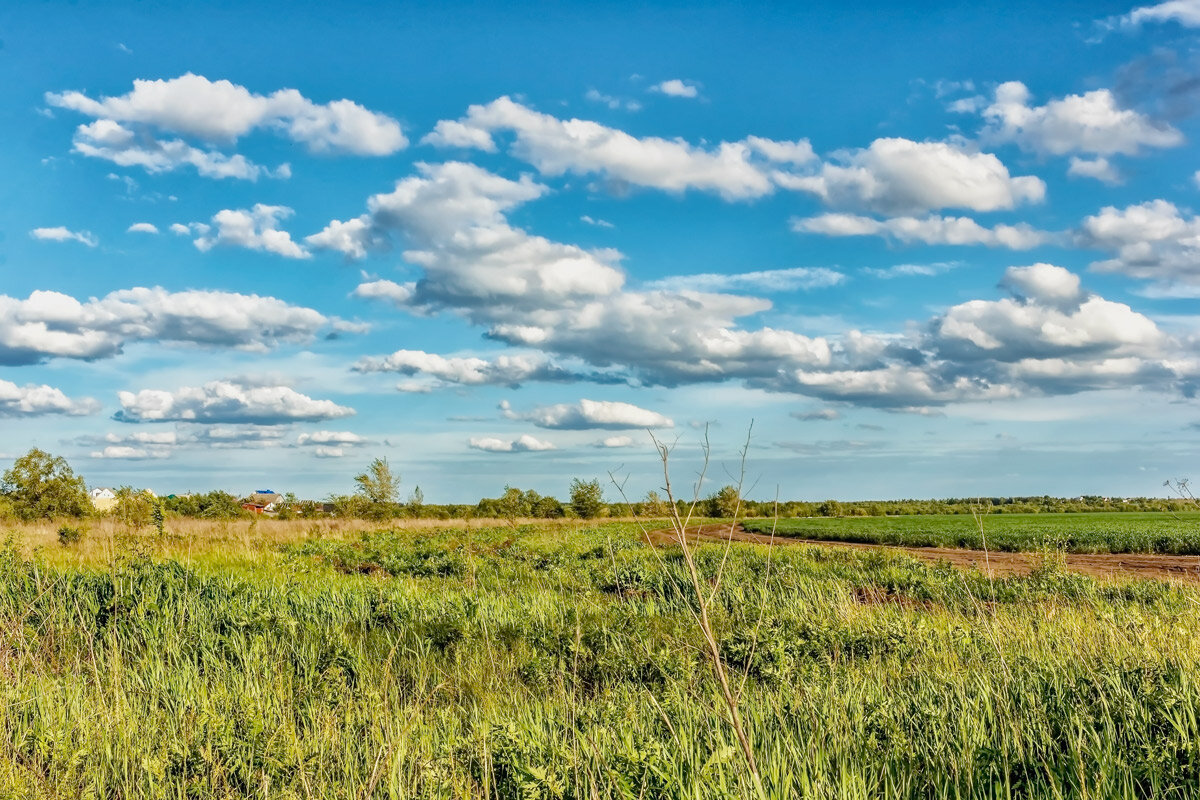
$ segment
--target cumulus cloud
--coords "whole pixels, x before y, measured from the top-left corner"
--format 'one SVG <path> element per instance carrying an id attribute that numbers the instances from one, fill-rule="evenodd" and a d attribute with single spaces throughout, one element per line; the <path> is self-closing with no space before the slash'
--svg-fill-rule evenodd
<path id="1" fill-rule="evenodd" d="M 628 403 L 613 401 L 596 401 L 583 399 L 576 403 L 569 403 L 540 406 L 524 412 L 515 412 L 507 401 L 501 403 L 502 414 L 509 419 L 527 421 L 540 428 L 568 430 L 612 429 L 619 430 L 637 428 L 670 428 L 674 426 L 673 420 L 658 413 Z"/>
<path id="2" fill-rule="evenodd" d="M 161 287 L 137 288 L 115 291 L 103 297 L 82 302 L 70 296 L 52 291 L 36 291 L 24 300 L 0 294 L 0 365 L 34 364 L 52 357 L 91 359 L 110 357 L 121 352 L 125 344 L 142 341 L 155 341 L 263 351 L 282 342 L 302 342 L 310 339 L 322 328 L 340 323 L 314 310 L 289 304 L 276 298 L 217 291 L 169 292 Z"/>
<path id="3" fill-rule="evenodd" d="M 828 213 L 808 218 L 794 218 L 791 223 L 793 231 L 841 237 L 852 236 L 882 236 L 906 244 L 912 243 L 962 245 L 979 245 L 1020 250 L 1029 249 L 1050 241 L 1053 234 L 1035 229 L 1024 223 L 1014 225 L 998 224 L 990 228 L 981 225 L 969 217 L 949 217 L 934 215 L 923 217 L 904 216 L 881 219 L 845 213 Z"/>
<path id="4" fill-rule="evenodd" d="M 1048 265 L 1014 268 L 1005 275 L 1002 299 L 970 301 L 898 333 L 849 331 L 834 337 L 809 337 L 787 329 L 742 327 L 741 321 L 772 308 L 765 298 L 666 284 L 630 290 L 610 262 L 512 228 L 506 214 L 544 190 L 528 178 L 510 181 L 470 165 L 422 166 L 419 175 L 398 182 L 395 192 L 371 198 L 361 226 L 364 252 L 403 241 L 406 260 L 425 271 L 413 282 L 370 281 L 361 285 L 358 295 L 384 298 L 420 315 L 451 311 L 484 328 L 486 338 L 514 347 L 513 355 L 541 354 L 549 364 L 580 363 L 610 376 L 645 385 L 676 385 L 706 381 L 742 380 L 746 385 L 825 400 L 892 409 L 926 409 L 952 403 L 1114 386 L 1119 376 L 1163 389 L 1182 381 L 1178 344 L 1126 306 L 1089 294 L 1069 272 Z M 410 375 L 404 390 L 427 391 L 436 386 L 499 383 L 531 374 L 541 363 L 405 351 L 368 360 L 360 368 Z M 823 216 L 830 232 L 884 233 L 908 240 L 1026 246 L 1050 240 L 1051 235 L 1022 226 L 981 227 L 972 220 L 938 217 L 882 220 L 845 214 Z M 518 412 L 506 407 L 508 416 L 547 427 L 597 427 L 602 418 L 579 402 Z M 728 281 L 759 290 L 802 275 L 779 270 Z M 539 255 L 546 251 L 584 253 L 565 276 L 558 276 L 559 261 L 540 271 Z M 464 242 L 488 246 L 464 257 Z M 506 264 L 505 276 L 492 276 L 486 268 Z M 525 281 L 520 295 L 505 280 Z M 611 427 L 638 426 L 612 420 Z"/>
<path id="5" fill-rule="evenodd" d="M 491 359 L 474 356 L 443 356 L 422 351 L 399 350 L 387 356 L 363 358 L 352 369 L 361 372 L 393 372 L 411 376 L 418 375 L 434 379 L 429 389 L 441 385 L 494 385 L 516 387 L 527 381 L 551 381 L 560 382 L 580 380 L 582 376 L 551 363 L 545 356 L 538 354 L 500 354 Z"/>
<path id="6" fill-rule="evenodd" d="M 963 208 L 979 211 L 1010 209 L 1026 203 L 1041 203 L 1045 194 L 1045 183 L 1035 176 L 1012 176 L 1005 165 L 993 154 L 972 151 L 949 142 L 918 142 L 900 138 L 876 139 L 868 148 L 840 153 L 834 163 L 825 163 L 817 173 L 809 175 L 777 174 L 774 180 L 785 188 L 812 193 L 828 205 L 850 209 L 873 211 L 887 215 L 912 214 L 944 208 Z"/>
<path id="7" fill-rule="evenodd" d="M 397 120 L 345 99 L 319 105 L 293 89 L 282 89 L 263 96 L 227 80 L 213 80 L 190 73 L 169 80 L 135 80 L 132 90 L 124 95 L 95 99 L 79 91 L 51 92 L 44 97 L 48 105 L 78 112 L 97 120 L 77 128 L 74 145 L 77 152 L 127 166 L 140 166 L 152 172 L 168 171 L 190 164 L 204 176 L 255 179 L 265 170 L 239 155 L 227 156 L 215 150 L 201 150 L 180 139 L 159 139 L 161 133 L 175 134 L 217 144 L 231 144 L 255 130 L 271 130 L 305 146 L 312 152 L 348 153 L 369 156 L 389 155 L 409 144 Z"/>
<path id="8" fill-rule="evenodd" d="M 99 410 L 99 403 L 91 398 L 71 399 L 59 389 L 46 385 L 27 384 L 23 386 L 0 379 L 0 417 L 27 417 L 47 415 L 61 415 L 76 416 L 92 414 Z"/>
<path id="9" fill-rule="evenodd" d="M 541 195 L 546 188 L 526 178 L 514 182 L 471 165 L 452 162 L 438 166 L 420 165 L 420 175 L 401 180 L 393 193 L 372 197 L 358 227 L 362 236 L 338 248 L 349 255 L 381 246 L 399 237 L 410 246 L 403 256 L 425 270 L 421 279 L 406 285 L 385 280 L 367 281 L 355 291 L 356 296 L 380 299 L 424 313 L 447 308 L 487 327 L 487 337 L 513 346 L 578 359 L 600 369 L 633 362 L 639 379 L 663 384 L 695 379 L 715 380 L 774 372 L 780 360 L 816 364 L 829 356 L 826 341 L 768 328 L 752 332 L 738 329 L 733 320 L 767 310 L 771 303 L 760 298 L 682 289 L 626 290 L 616 251 L 592 251 L 539 238 L 509 225 L 505 212 Z M 751 281 L 799 281 L 801 273 L 756 274 Z M 832 275 L 813 271 L 802 275 L 808 280 L 829 281 Z"/>
<path id="10" fill-rule="evenodd" d="M 229 381 L 211 381 L 199 387 L 182 387 L 174 391 L 148 389 L 137 392 L 121 391 L 117 395 L 123 409 L 113 416 L 118 421 L 134 423 L 175 421 L 205 423 L 249 423 L 263 425 L 274 425 L 288 422 L 328 420 L 354 415 L 354 409 L 338 405 L 331 401 L 314 399 L 285 386 L 255 386 Z"/>
<path id="11" fill-rule="evenodd" d="M 316 446 L 329 445 L 341 447 L 362 445 L 367 443 L 367 439 L 353 432 L 320 430 L 320 431 L 301 433 L 297 439 L 297 445 L 302 446 Z"/>
<path id="12" fill-rule="evenodd" d="M 793 268 L 735 273 L 708 273 L 674 276 L 649 282 L 646 288 L 674 290 L 692 289 L 703 292 L 751 291 L 766 293 L 789 292 L 833 287 L 845 282 L 847 276 L 835 270 L 822 267 L 813 268 L 799 267 Z"/>
<path id="13" fill-rule="evenodd" d="M 995 301 L 974 300 L 953 307 L 933 324 L 937 352 L 960 360 L 982 357 L 1009 362 L 1031 359 L 1061 358 L 1098 353 L 1106 356 L 1156 353 L 1166 339 L 1151 320 L 1124 305 L 1085 293 L 1077 276 L 1061 267 L 1041 263 L 1026 267 L 1014 267 L 1007 270 L 1002 285 L 1013 297 Z"/>
<path id="14" fill-rule="evenodd" d="M 1111 186 L 1123 183 L 1123 179 L 1119 171 L 1107 158 L 1099 157 L 1088 159 L 1072 156 L 1069 164 L 1068 175 L 1074 177 L 1085 177 L 1094 179 Z"/>
<path id="15" fill-rule="evenodd" d="M 260 177 L 290 177 L 290 167 L 284 163 L 274 171 L 250 161 L 240 154 L 227 155 L 215 150 L 197 148 L 180 139 L 156 139 L 107 118 L 77 126 L 73 139 L 73 150 L 85 156 L 109 161 L 123 167 L 140 167 L 150 173 L 170 172 L 185 166 L 194 167 L 201 176 L 217 179 L 228 178 L 255 181 Z"/>
<path id="16" fill-rule="evenodd" d="M 959 402 L 994 400 L 1041 394 L 1068 394 L 1086 390 L 1143 385 L 1165 390 L 1189 380 L 1195 369 L 1182 354 L 1184 345 L 1161 332 L 1153 321 L 1123 305 L 1084 291 L 1077 276 L 1056 265 L 1037 264 L 1007 269 L 1000 286 L 1010 295 L 998 300 L 973 300 L 956 305 L 929 321 L 907 341 L 887 343 L 861 333 L 857 359 L 840 359 L 840 363 L 859 362 L 852 368 L 782 370 L 775 380 L 751 382 L 763 388 L 876 407 L 913 410 Z"/>
<path id="17" fill-rule="evenodd" d="M 492 453 L 519 452 L 532 452 L 553 450 L 557 449 L 553 443 L 538 439 L 525 433 L 515 440 L 509 440 L 492 437 L 471 437 L 468 444 L 470 448 Z"/>
<path id="18" fill-rule="evenodd" d="M 313 248 L 338 250 L 350 257 L 359 257 L 369 249 L 386 247 L 397 235 L 409 245 L 404 259 L 423 268 L 426 275 L 412 287 L 411 294 L 392 282 L 377 282 L 359 287 L 358 296 L 374 296 L 421 305 L 470 306 L 485 302 L 512 308 L 526 308 L 609 293 L 620 287 L 625 277 L 616 265 L 620 257 L 614 250 L 591 250 L 534 236 L 508 224 L 504 212 L 543 195 L 547 188 L 525 176 L 514 182 L 470 164 L 451 162 L 439 165 L 418 164 L 420 174 L 397 182 L 394 192 L 370 197 L 367 214 L 349 223 L 334 220 L 324 231 L 305 239 Z"/>
<path id="19" fill-rule="evenodd" d="M 697 85 L 690 81 L 685 81 L 681 79 L 669 79 L 649 87 L 648 91 L 657 92 L 671 97 L 686 98 L 692 99 L 698 97 L 699 91 Z"/>
<path id="20" fill-rule="evenodd" d="M 251 209 L 221 210 L 212 217 L 212 226 L 204 226 L 201 234 L 194 242 L 195 246 L 204 253 L 217 246 L 229 246 L 274 253 L 288 258 L 305 259 L 312 256 L 307 250 L 292 240 L 289 233 L 278 229 L 277 225 L 283 219 L 292 215 L 293 211 L 289 207 L 257 204 Z"/>
<path id="21" fill-rule="evenodd" d="M 96 445 L 102 448 L 89 453 L 93 459 L 143 460 L 168 458 L 179 441 L 179 436 L 173 431 L 158 431 L 152 432 L 138 431 L 127 435 L 121 435 L 110 433 L 102 437 L 83 437 L 78 443 Z"/>
<path id="22" fill-rule="evenodd" d="M 96 247 L 99 242 L 93 234 L 87 231 L 73 231 L 63 226 L 43 227 L 35 228 L 30 231 L 30 236 L 35 239 L 46 241 L 75 241 L 90 247 Z"/>
<path id="23" fill-rule="evenodd" d="M 126 232 L 135 233 L 159 234 L 158 228 L 153 224 L 148 222 L 137 222 L 129 226 Z"/>
<path id="24" fill-rule="evenodd" d="M 1154 121 L 1139 112 L 1119 107 L 1111 91 L 1103 89 L 1053 100 L 1042 106 L 1030 106 L 1030 92 L 1024 84 L 1012 80 L 997 87 L 993 102 L 982 113 L 988 124 L 983 133 L 985 140 L 1014 142 L 1021 148 L 1032 152 L 1055 155 L 1075 153 L 1136 155 L 1144 147 L 1160 148 L 1177 146 L 1183 143 L 1182 133 L 1170 125 Z"/>
<path id="25" fill-rule="evenodd" d="M 613 436 L 607 437 L 595 443 L 595 446 L 601 448 L 624 448 L 633 446 L 634 442 L 633 438 L 627 435 Z"/>
<path id="26" fill-rule="evenodd" d="M 1161 23 L 1170 21 L 1174 21 L 1186 27 L 1200 27 L 1200 0 L 1166 0 L 1166 2 L 1136 8 L 1120 19 L 1124 24 L 1136 26 L 1153 22 Z"/>
<path id="27" fill-rule="evenodd" d="M 620 184 L 680 192 L 690 189 L 713 192 L 731 200 L 755 198 L 772 192 L 771 165 L 777 160 L 793 164 L 800 153 L 812 154 L 807 141 L 777 142 L 757 137 L 737 142 L 723 142 L 712 148 L 695 147 L 681 140 L 655 137 L 638 138 L 592 121 L 576 119 L 564 120 L 534 110 L 503 96 L 487 105 L 471 105 L 466 116 L 458 120 L 443 120 L 421 141 L 438 146 L 470 147 L 493 153 L 497 148 L 492 134 L 507 131 L 515 136 L 510 152 L 547 175 L 578 174 L 599 174 Z"/>
<path id="28" fill-rule="evenodd" d="M 1191 287 L 1200 286 L 1200 217 L 1183 213 L 1172 203 L 1159 199 L 1120 209 L 1110 206 L 1083 220 L 1076 234 L 1079 246 L 1109 251 L 1111 258 L 1095 262 L 1090 266 L 1097 271 L 1123 274 L 1136 278 L 1154 281 L 1157 292 L 1164 296 L 1181 289 L 1187 297 Z"/>

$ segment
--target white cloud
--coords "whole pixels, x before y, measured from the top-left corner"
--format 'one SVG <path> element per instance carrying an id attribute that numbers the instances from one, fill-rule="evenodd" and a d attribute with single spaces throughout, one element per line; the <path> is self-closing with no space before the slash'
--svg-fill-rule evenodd
<path id="1" fill-rule="evenodd" d="M 536 237 L 509 225 L 503 212 L 541 196 L 547 189 L 526 176 L 514 182 L 470 164 L 451 162 L 439 165 L 418 164 L 421 175 L 399 180 L 393 192 L 370 197 L 367 212 L 356 225 L 335 221 L 323 231 L 305 239 L 312 247 L 336 249 L 353 257 L 373 247 L 384 247 L 394 233 L 402 235 L 411 248 L 404 252 L 405 259 L 424 268 L 424 278 L 415 284 L 409 301 L 417 305 L 475 306 L 480 303 L 510 307 L 531 307 L 609 293 L 619 288 L 625 277 L 615 265 L 620 256 L 615 250 L 589 250 Z M 399 303 L 406 290 L 387 280 L 359 287 L 359 296 L 385 297 Z"/>
<path id="2" fill-rule="evenodd" d="M 887 280 L 906 277 L 933 277 L 947 272 L 961 265 L 961 262 L 936 262 L 928 264 L 900 264 L 885 268 L 864 268 L 862 272 L 876 278 Z"/>
<path id="3" fill-rule="evenodd" d="M 416 289 L 415 283 L 399 284 L 389 280 L 377 280 L 359 284 L 352 293 L 352 296 L 363 299 L 388 301 L 397 306 L 404 306 L 409 305 L 415 295 Z M 310 237 L 307 241 L 312 241 Z"/>
<path id="4" fill-rule="evenodd" d="M 505 452 L 533 452 L 553 450 L 557 449 L 553 443 L 538 439 L 525 433 L 515 440 L 508 440 L 491 437 L 472 437 L 468 443 L 470 448 L 488 452 L 500 453 Z"/>
<path id="5" fill-rule="evenodd" d="M 1138 385 L 1165 390 L 1195 380 L 1198 367 L 1184 355 L 1184 344 L 1163 333 L 1151 320 L 1120 303 L 1109 301 L 1083 290 L 1077 276 L 1059 266 L 1039 264 L 1008 269 L 1001 285 L 1011 296 L 997 300 L 973 300 L 954 306 L 928 322 L 920 332 L 892 342 L 859 334 L 858 355 L 848 359 L 850 339 L 839 342 L 841 368 L 782 370 L 776 379 L 750 382 L 763 388 L 870 406 L 914 410 L 959 402 L 995 400 L 1042 394 L 1069 394 L 1091 389 L 1118 388 Z"/>
<path id="6" fill-rule="evenodd" d="M 372 245 L 369 217 L 361 217 L 345 221 L 333 220 L 320 232 L 306 237 L 306 242 L 315 249 L 338 251 L 353 259 L 360 259 L 366 257 L 368 247 Z"/>
<path id="7" fill-rule="evenodd" d="M 688 98 L 696 98 L 699 94 L 698 88 L 694 83 L 680 79 L 669 79 L 649 87 L 648 91 L 658 92 L 671 97 Z"/>
<path id="8" fill-rule="evenodd" d="M 194 167 L 201 176 L 219 179 L 230 178 L 255 181 L 260 177 L 290 177 L 290 168 L 285 164 L 273 171 L 252 162 L 239 154 L 229 156 L 214 150 L 203 150 L 178 139 L 161 140 L 138 134 L 135 130 L 108 119 L 101 119 L 77 127 L 73 140 L 73 150 L 85 156 L 103 159 L 124 167 L 137 166 L 151 173 L 170 172 L 185 166 Z"/>
<path id="9" fill-rule="evenodd" d="M 171 453 L 170 448 L 149 448 L 124 445 L 109 445 L 100 450 L 91 452 L 90 457 L 94 459 L 141 460 L 161 459 L 169 457 Z"/>
<path id="10" fill-rule="evenodd" d="M 540 428 L 571 430 L 651 428 L 674 428 L 674 421 L 658 413 L 628 403 L 613 401 L 597 401 L 582 399 L 578 403 L 549 405 L 536 407 L 526 412 L 514 412 L 506 400 L 501 405 L 504 416 L 510 419 L 528 421 Z"/>
<path id="11" fill-rule="evenodd" d="M 876 139 L 867 149 L 844 152 L 837 159 L 842 163 L 826 163 L 813 175 L 776 174 L 773 179 L 784 188 L 813 193 L 830 206 L 870 210 L 889 215 L 910 214 L 950 207 L 986 211 L 1009 209 L 1025 203 L 1040 203 L 1045 197 L 1045 184 L 1035 176 L 1011 176 L 1006 166 L 993 154 L 971 151 L 947 142 L 918 142 L 900 138 Z"/>
<path id="12" fill-rule="evenodd" d="M 828 213 L 814 217 L 793 219 L 791 225 L 795 232 L 820 234 L 830 236 L 884 236 L 906 244 L 916 242 L 927 244 L 978 245 L 1024 250 L 1046 243 L 1053 238 L 1052 234 L 1037 230 L 1024 223 L 1015 225 L 997 224 L 990 229 L 967 217 L 948 217 L 933 215 L 921 218 L 906 216 L 881 219 L 842 213 Z"/>
<path id="13" fill-rule="evenodd" d="M 94 248 L 98 245 L 98 241 L 94 235 L 87 231 L 73 231 L 63 226 L 43 227 L 35 228 L 30 231 L 30 236 L 35 239 L 46 241 L 75 241 Z"/>
<path id="14" fill-rule="evenodd" d="M 75 416 L 92 414 L 99 410 L 99 403 L 91 398 L 71 399 L 59 389 L 46 385 L 29 384 L 22 386 L 0 379 L 0 417 L 23 417 L 53 414 Z"/>
<path id="15" fill-rule="evenodd" d="M 645 286 L 650 289 L 682 290 L 689 289 L 701 292 L 752 291 L 775 293 L 827 288 L 845 283 L 846 276 L 838 271 L 822 267 L 813 268 L 798 267 L 792 268 L 736 273 L 705 273 L 694 275 L 672 276 L 650 282 Z"/>
<path id="16" fill-rule="evenodd" d="M 135 80 L 132 91 L 124 95 L 94 99 L 78 91 L 45 94 L 48 105 L 70 109 L 101 120 L 130 123 L 214 142 L 233 142 L 257 129 L 276 130 L 314 152 L 342 152 L 373 156 L 388 155 L 408 145 L 398 121 L 345 99 L 317 105 L 293 89 L 281 89 L 269 95 L 259 95 L 227 80 L 212 81 L 203 76 L 189 73 L 169 80 Z"/>
<path id="17" fill-rule="evenodd" d="M 1178 130 L 1164 123 L 1158 123 L 1136 111 L 1119 108 L 1111 91 L 1102 89 L 1050 101 L 1045 106 L 1031 106 L 1029 89 L 1021 82 L 1011 81 L 997 87 L 993 103 L 982 111 L 988 125 L 983 134 L 984 138 L 993 141 L 1011 141 L 1028 151 L 1058 155 L 1076 152 L 1103 155 L 1123 154 L 1135 155 L 1144 147 L 1173 147 L 1183 143 L 1183 136 Z"/>
<path id="18" fill-rule="evenodd" d="M 128 343 L 142 341 L 173 342 L 215 347 L 229 347 L 262 351 L 283 342 L 301 342 L 312 338 L 322 327 L 339 322 L 312 309 L 291 305 L 276 298 L 215 291 L 167 292 L 164 288 L 136 288 L 112 292 L 102 298 L 82 302 L 68 295 L 50 291 L 34 291 L 26 300 L 0 295 L 0 365 L 31 364 L 53 357 L 92 359 L 114 356 Z"/>
<path id="19" fill-rule="evenodd" d="M 215 230 L 210 229 L 196 239 L 194 243 L 199 250 L 206 252 L 217 246 L 231 246 L 274 253 L 289 258 L 304 259 L 312 257 L 310 253 L 291 239 L 290 233 L 277 229 L 278 222 L 294 213 L 288 207 L 257 204 L 251 210 L 222 210 L 213 216 L 212 221 Z"/>
<path id="20" fill-rule="evenodd" d="M 443 120 L 421 141 L 439 146 L 472 147 L 489 152 L 497 150 L 492 134 L 510 130 L 516 138 L 510 149 L 513 155 L 534 165 L 544 175 L 601 174 L 614 182 L 675 192 L 691 189 L 714 192 L 729 200 L 747 199 L 770 194 L 774 189 L 770 175 L 773 155 L 784 153 L 788 164 L 809 147 L 806 141 L 778 142 L 759 138 L 738 142 L 723 142 L 710 149 L 695 147 L 681 140 L 655 137 L 638 138 L 592 121 L 576 119 L 564 120 L 535 111 L 504 96 L 486 105 L 473 105 L 461 120 Z"/>
<path id="21" fill-rule="evenodd" d="M 190 235 L 191 229 L 189 226 L 181 223 L 174 223 L 169 226 L 169 230 L 176 235 Z"/>
<path id="22" fill-rule="evenodd" d="M 90 452 L 90 457 L 96 459 L 140 460 L 161 459 L 169 457 L 180 440 L 178 435 L 173 431 L 137 431 L 127 435 L 107 434 L 102 437 L 84 437 L 78 441 L 82 444 L 102 445 L 102 449 Z"/>
<path id="23" fill-rule="evenodd" d="M 134 233 L 158 234 L 159 230 L 154 224 L 146 222 L 137 222 L 129 226 L 126 232 Z"/>
<path id="24" fill-rule="evenodd" d="M 425 271 L 423 276 L 407 286 L 387 281 L 364 282 L 358 295 L 388 297 L 416 314 L 432 314 L 447 309 L 483 327 L 487 338 L 509 345 L 534 361 L 503 363 L 494 356 L 444 355 L 408 350 L 367 361 L 361 367 L 415 376 L 400 388 L 424 392 L 441 385 L 478 385 L 521 379 L 543 363 L 571 363 L 574 358 L 610 379 L 666 386 L 708 381 L 742 380 L 751 387 L 891 409 L 909 409 L 1115 385 L 1117 374 L 1160 389 L 1179 381 L 1184 371 L 1170 363 L 1180 346 L 1126 306 L 1087 294 L 1070 274 L 1048 265 L 1011 269 L 1002 285 L 1009 297 L 960 304 L 941 316 L 896 333 L 849 332 L 835 337 L 811 337 L 779 328 L 744 329 L 737 321 L 771 309 L 768 299 L 684 288 L 626 289 L 621 276 L 602 259 L 590 259 L 564 283 L 580 290 L 551 291 L 538 281 L 520 295 L 482 267 L 502 265 L 522 281 L 531 269 L 543 283 L 554 271 L 536 271 L 542 251 L 584 252 L 511 228 L 507 212 L 541 195 L 543 188 L 527 179 L 511 181 L 469 165 L 421 166 L 422 175 L 400 181 L 394 192 L 372 198 L 361 224 L 365 252 L 403 237 L 406 260 Z M 1052 235 L 1023 226 L 981 227 L 972 220 L 939 217 L 884 219 L 827 214 L 822 221 L 832 233 L 881 233 L 908 240 L 1026 246 L 1050 240 Z M 510 416 L 547 427 L 625 426 L 619 415 L 607 421 L 582 403 L 506 412 Z M 779 270 L 720 279 L 759 289 L 814 274 Z M 596 374 L 574 369 L 570 379 L 589 380 Z M 463 241 L 480 245 L 468 259 Z M 1069 371 L 1055 360 L 1072 361 Z M 930 274 L 914 268 L 904 274 Z"/>
<path id="25" fill-rule="evenodd" d="M 602 219 L 594 218 L 588 215 L 582 215 L 580 218 L 581 221 L 589 225 L 604 228 L 611 229 L 615 227 L 612 223 Z"/>
<path id="26" fill-rule="evenodd" d="M 1123 179 L 1119 171 L 1105 157 L 1097 157 L 1093 159 L 1088 159 L 1072 156 L 1069 163 L 1068 175 L 1074 177 L 1083 177 L 1092 178 L 1111 186 L 1123 183 Z"/>
<path id="27" fill-rule="evenodd" d="M 1200 27 L 1200 0 L 1168 0 L 1164 2 L 1149 6 L 1137 7 L 1120 19 L 1126 24 L 1133 25 L 1139 25 L 1150 22 L 1161 22 L 1174 21 L 1186 27 Z"/>
<path id="28" fill-rule="evenodd" d="M 1185 288 L 1200 285 L 1200 216 L 1186 215 L 1170 202 L 1159 199 L 1120 209 L 1110 206 L 1084 219 L 1077 233 L 1077 240 L 1081 246 L 1109 251 L 1112 257 L 1092 264 L 1096 271 L 1120 273 L 1131 277 L 1155 281 L 1160 296 L 1170 296 L 1172 285 Z"/>
<path id="29" fill-rule="evenodd" d="M 367 443 L 367 439 L 355 433 L 346 431 L 332 431 L 323 430 L 300 434 L 297 439 L 297 444 L 301 446 L 314 446 L 329 445 L 342 447 L 362 445 Z"/>
<path id="30" fill-rule="evenodd" d="M 642 104 L 635 100 L 608 95 L 601 92 L 593 88 L 588 90 L 585 94 L 585 98 L 589 101 L 599 103 L 607 107 L 611 110 L 623 110 L 634 112 L 641 110 Z"/>
<path id="31" fill-rule="evenodd" d="M 579 380 L 581 376 L 554 365 L 546 357 L 539 354 L 500 354 L 490 359 L 473 356 L 447 357 L 422 351 L 400 350 L 384 357 L 367 357 L 356 363 L 352 369 L 361 372 L 393 372 L 409 375 L 425 376 L 437 380 L 434 384 L 418 384 L 406 387 L 406 391 L 434 388 L 439 385 L 497 385 L 515 387 L 526 381 L 560 381 Z"/>
<path id="32" fill-rule="evenodd" d="M 597 442 L 595 446 L 603 448 L 622 448 L 634 446 L 634 441 L 632 437 L 625 435 L 607 437 Z"/>
<path id="33" fill-rule="evenodd" d="M 182 387 L 174 391 L 148 389 L 137 392 L 122 391 L 117 394 L 123 409 L 113 417 L 120 421 L 134 423 L 176 421 L 206 423 L 245 423 L 272 425 L 296 421 L 310 421 L 340 418 L 354 414 L 354 410 L 326 400 L 316 400 L 285 386 L 253 386 L 231 381 L 211 381 L 200 387 Z"/>

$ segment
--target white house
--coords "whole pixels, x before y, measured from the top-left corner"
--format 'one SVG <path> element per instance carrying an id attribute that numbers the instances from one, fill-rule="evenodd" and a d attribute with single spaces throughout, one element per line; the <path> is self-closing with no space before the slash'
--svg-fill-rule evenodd
<path id="1" fill-rule="evenodd" d="M 115 490 L 107 487 L 99 487 L 91 489 L 90 496 L 94 508 L 98 511 L 106 511 L 114 507 L 117 501 Z"/>

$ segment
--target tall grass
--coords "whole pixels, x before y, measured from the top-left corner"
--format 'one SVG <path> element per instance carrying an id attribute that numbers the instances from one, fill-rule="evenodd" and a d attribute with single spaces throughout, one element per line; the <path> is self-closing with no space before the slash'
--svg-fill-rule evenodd
<path id="1" fill-rule="evenodd" d="M 57 544 L 35 553 L 26 541 L 0 553 L 0 797 L 572 798 L 747 797 L 755 791 L 723 716 L 716 680 L 694 634 L 685 559 L 676 548 L 656 559 L 627 523 L 577 530 L 549 527 L 314 532 L 288 541 L 259 525 L 254 540 L 207 549 L 155 551 L 152 534 L 67 557 Z M 1187 797 L 1200 795 L 1200 628 L 1196 589 L 1159 583 L 1107 583 L 1062 572 L 1051 562 L 1029 577 L 996 580 L 993 603 L 985 575 L 923 565 L 908 557 L 798 547 L 774 552 L 769 574 L 763 550 L 739 544 L 698 547 L 693 554 L 705 575 L 724 562 L 724 578 L 709 610 L 723 659 L 748 682 L 739 707 L 770 797 Z"/>

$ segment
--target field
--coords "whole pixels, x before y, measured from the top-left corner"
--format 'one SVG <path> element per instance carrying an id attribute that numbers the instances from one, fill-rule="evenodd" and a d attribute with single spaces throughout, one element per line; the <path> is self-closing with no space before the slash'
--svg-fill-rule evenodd
<path id="1" fill-rule="evenodd" d="M 693 620 L 697 597 L 688 586 L 679 548 L 650 549 L 630 523 L 388 529 L 262 521 L 172 530 L 166 538 L 109 526 L 68 547 L 58 547 L 51 528 L 17 531 L 0 554 L 0 797 L 563 798 L 745 798 L 757 795 L 728 723 Z M 711 609 L 721 652 L 731 671 L 768 797 L 910 798 L 1200 797 L 1200 589 L 1160 582 L 1102 582 L 1064 571 L 1052 555 L 1030 576 L 1000 580 L 882 552 L 708 544 L 697 551 L 702 574 L 724 572 Z"/>
<path id="2" fill-rule="evenodd" d="M 1200 554 L 1200 513 L 1130 513 L 1026 514 L 990 514 L 981 517 L 984 532 L 971 515 L 780 519 L 777 524 L 770 519 L 746 520 L 743 527 L 752 532 L 769 533 L 775 525 L 777 535 L 804 539 L 853 542 L 915 547 L 954 547 L 980 549 L 985 545 L 994 550 L 1013 551 L 1059 550 L 1074 553 L 1154 553 L 1188 555 Z"/>

